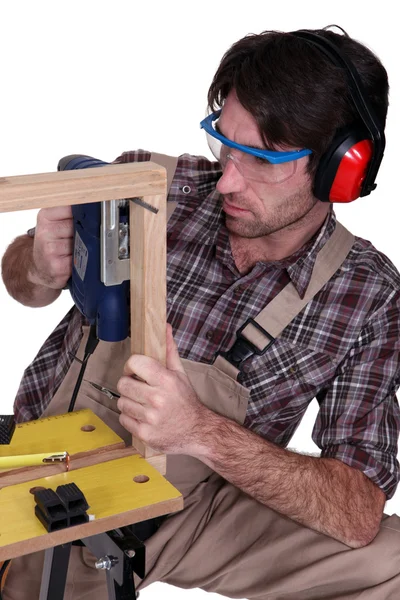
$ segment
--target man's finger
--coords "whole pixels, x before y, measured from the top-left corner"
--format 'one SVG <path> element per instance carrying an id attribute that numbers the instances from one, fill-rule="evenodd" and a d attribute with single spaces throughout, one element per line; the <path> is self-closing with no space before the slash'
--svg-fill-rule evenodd
<path id="1" fill-rule="evenodd" d="M 38 214 L 38 221 L 42 218 L 48 221 L 58 221 L 66 219 L 72 219 L 72 206 L 59 206 L 57 207 L 53 207 L 41 209 Z"/>
<path id="2" fill-rule="evenodd" d="M 141 382 L 156 386 L 160 384 L 160 379 L 165 371 L 165 368 L 156 360 L 150 357 L 144 356 L 145 355 L 133 354 L 126 362 L 123 370 L 123 374 L 134 378 Z"/>
<path id="3" fill-rule="evenodd" d="M 135 354 L 130 357 L 124 365 L 123 374 L 145 382 L 149 385 L 156 386 L 163 384 L 163 377 L 166 373 L 166 369 L 185 373 L 178 351 L 177 347 L 173 338 L 171 325 L 167 324 L 166 335 L 166 368 L 155 359 L 143 355 Z"/>
<path id="4" fill-rule="evenodd" d="M 144 406 L 139 402 L 134 401 L 130 398 L 124 397 L 120 397 L 117 402 L 117 406 L 121 413 L 134 419 L 139 422 L 146 420 L 146 412 Z"/>
<path id="5" fill-rule="evenodd" d="M 136 381 L 137 378 L 131 375 L 125 375 L 121 376 L 117 383 L 117 390 L 121 397 L 134 398 L 136 402 L 141 404 L 145 403 L 145 398 L 144 400 L 143 395 L 146 391 L 146 387 L 143 387 L 142 382 L 138 383 Z"/>

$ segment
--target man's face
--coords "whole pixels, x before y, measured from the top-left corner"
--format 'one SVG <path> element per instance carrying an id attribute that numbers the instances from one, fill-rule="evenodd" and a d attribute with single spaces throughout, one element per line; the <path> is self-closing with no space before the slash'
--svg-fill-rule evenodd
<path id="1" fill-rule="evenodd" d="M 216 189 L 223 195 L 223 208 L 226 218 L 226 225 L 229 231 L 245 238 L 254 238 L 261 237 L 286 228 L 294 228 L 308 214 L 318 201 L 312 194 L 312 183 L 306 169 L 308 157 L 304 157 L 297 160 L 296 171 L 292 177 L 281 183 L 261 183 L 244 178 L 237 169 L 233 160 L 228 160 Z M 225 102 L 218 123 L 219 130 L 226 137 L 240 144 L 249 146 L 266 148 L 254 119 L 244 108 L 237 99 L 235 92 L 231 92 Z M 288 148 L 278 148 L 284 150 Z"/>

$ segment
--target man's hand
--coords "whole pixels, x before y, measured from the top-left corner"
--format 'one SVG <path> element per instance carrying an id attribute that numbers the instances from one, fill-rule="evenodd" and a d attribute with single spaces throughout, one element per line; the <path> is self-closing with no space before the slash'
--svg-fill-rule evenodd
<path id="1" fill-rule="evenodd" d="M 70 206 L 43 209 L 38 212 L 36 230 L 34 239 L 26 234 L 17 237 L 8 247 L 1 261 L 2 277 L 7 290 L 12 297 L 26 306 L 35 307 L 47 306 L 60 296 L 61 292 L 71 275 L 72 270 L 73 226 L 72 211 Z"/>
<path id="2" fill-rule="evenodd" d="M 41 209 L 38 213 L 33 249 L 33 263 L 28 273 L 28 280 L 35 284 L 58 290 L 64 288 L 71 275 L 72 270 L 73 226 L 72 210 L 70 206 Z"/>
<path id="3" fill-rule="evenodd" d="M 154 359 L 141 355 L 131 355 L 124 367 L 124 374 L 119 380 L 117 388 L 121 396 L 118 402 L 118 407 L 121 412 L 120 421 L 123 427 L 154 449 L 166 453 L 190 454 L 195 448 L 206 423 L 207 415 L 210 411 L 199 400 L 183 368 L 172 333 L 172 328 L 168 323 L 167 334 L 166 368 Z"/>

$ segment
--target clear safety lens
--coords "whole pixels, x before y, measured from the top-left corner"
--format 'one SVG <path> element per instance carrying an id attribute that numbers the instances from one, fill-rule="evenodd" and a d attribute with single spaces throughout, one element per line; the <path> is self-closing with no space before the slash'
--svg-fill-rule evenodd
<path id="1" fill-rule="evenodd" d="M 238 170 L 244 178 L 258 182 L 271 184 L 284 182 L 295 174 L 297 166 L 297 160 L 292 160 L 288 162 L 277 164 L 272 164 L 266 159 L 257 157 L 237 149 L 230 148 L 224 145 L 221 141 L 206 133 L 208 144 L 212 153 L 221 165 L 222 169 L 225 168 L 229 160 L 232 160 Z"/>

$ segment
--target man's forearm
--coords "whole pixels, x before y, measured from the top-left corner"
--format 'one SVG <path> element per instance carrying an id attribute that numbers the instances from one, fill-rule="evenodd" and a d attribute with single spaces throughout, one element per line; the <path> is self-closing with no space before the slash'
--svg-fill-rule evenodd
<path id="1" fill-rule="evenodd" d="M 310 528 L 334 538 L 354 548 L 366 545 L 377 535 L 385 501 L 385 494 L 362 473 L 337 460 L 302 455 L 282 448 L 265 440 L 235 423 L 212 412 L 206 430 L 201 432 L 190 453 L 201 460 L 234 485 L 260 502 L 282 514 Z"/>
<path id="2" fill-rule="evenodd" d="M 61 291 L 34 283 L 33 254 L 33 239 L 26 234 L 15 239 L 6 250 L 2 260 L 2 277 L 8 293 L 17 301 L 27 306 L 34 307 L 41 307 L 51 304 L 60 295 Z"/>

